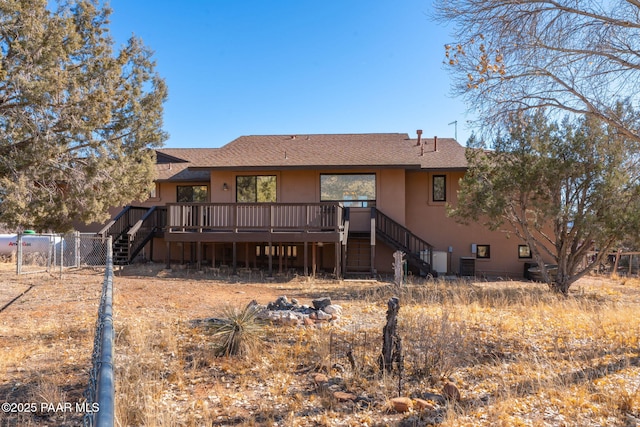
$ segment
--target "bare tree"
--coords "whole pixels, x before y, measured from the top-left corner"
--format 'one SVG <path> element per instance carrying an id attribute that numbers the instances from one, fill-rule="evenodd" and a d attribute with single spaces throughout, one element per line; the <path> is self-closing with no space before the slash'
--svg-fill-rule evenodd
<path id="1" fill-rule="evenodd" d="M 640 140 L 640 128 L 636 117 L 622 114 L 623 110 L 616 107 L 619 101 L 627 101 L 637 112 L 640 90 L 640 0 L 436 0 L 436 18 L 453 26 L 454 43 L 446 46 L 446 61 L 451 66 L 455 77 L 454 92 L 463 96 L 476 111 L 485 128 L 499 124 L 512 113 L 543 107 L 548 111 L 561 111 L 595 116 L 616 128 L 628 138 Z"/>

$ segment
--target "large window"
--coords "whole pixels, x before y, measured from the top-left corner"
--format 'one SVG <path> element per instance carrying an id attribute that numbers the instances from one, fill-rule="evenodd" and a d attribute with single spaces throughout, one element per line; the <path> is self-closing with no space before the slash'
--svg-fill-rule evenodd
<path id="1" fill-rule="evenodd" d="M 432 183 L 432 200 L 435 202 L 442 202 L 446 201 L 446 175 L 434 175 Z"/>
<path id="2" fill-rule="evenodd" d="M 266 176 L 256 175 L 250 176 L 236 176 L 236 201 L 239 203 L 263 203 L 276 202 L 276 176 L 268 175 Z"/>
<path id="3" fill-rule="evenodd" d="M 320 178 L 321 194 L 321 201 L 337 201 L 344 202 L 345 206 L 362 207 L 366 207 L 368 201 L 376 201 L 376 189 L 375 174 L 321 174 Z"/>
<path id="4" fill-rule="evenodd" d="M 206 185 L 193 185 L 189 186 L 177 186 L 177 199 L 176 199 L 178 203 L 202 203 L 207 202 L 207 197 L 208 189 Z"/>

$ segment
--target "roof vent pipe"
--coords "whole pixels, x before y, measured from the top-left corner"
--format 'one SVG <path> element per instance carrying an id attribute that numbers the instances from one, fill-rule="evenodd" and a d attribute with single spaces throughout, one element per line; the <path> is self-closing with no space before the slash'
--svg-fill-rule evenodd
<path id="1" fill-rule="evenodd" d="M 416 146 L 420 146 L 421 144 L 421 136 L 423 131 L 419 129 L 417 130 L 416 131 L 418 138 Z"/>
<path id="2" fill-rule="evenodd" d="M 434 151 L 437 151 L 437 136 L 434 136 Z"/>

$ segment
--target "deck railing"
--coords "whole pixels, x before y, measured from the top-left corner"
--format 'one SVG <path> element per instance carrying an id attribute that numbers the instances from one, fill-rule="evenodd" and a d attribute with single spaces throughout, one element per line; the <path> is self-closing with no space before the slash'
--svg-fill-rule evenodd
<path id="1" fill-rule="evenodd" d="M 267 231 L 271 232 L 284 231 L 339 231 L 343 225 L 343 208 L 340 203 L 326 202 L 318 203 L 189 203 L 167 204 L 168 216 L 167 229 L 168 233 L 183 232 L 222 232 Z"/>

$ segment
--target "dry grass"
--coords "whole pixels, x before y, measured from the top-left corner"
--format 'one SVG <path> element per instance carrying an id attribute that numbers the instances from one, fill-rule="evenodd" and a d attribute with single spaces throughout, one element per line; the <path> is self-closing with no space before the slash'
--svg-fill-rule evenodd
<path id="1" fill-rule="evenodd" d="M 36 403 L 36 413 L 0 413 L 0 426 L 58 425 L 81 425 L 83 413 L 75 413 L 75 403 L 82 401 L 88 378 L 100 287 L 103 279 L 102 274 L 86 274 L 70 280 L 63 280 L 48 275 L 15 277 L 15 270 L 7 272 L 6 263 L 0 271 L 0 308 L 28 289 L 22 296 L 0 313 L 0 402 L 16 403 Z M 73 404 L 73 411 L 42 410 L 42 404 L 56 404 L 65 402 Z"/>
<path id="2" fill-rule="evenodd" d="M 516 282 L 434 282 L 410 284 L 400 289 L 383 283 L 316 281 L 292 277 L 268 283 L 252 283 L 250 278 L 210 277 L 204 274 L 137 271 L 142 275 L 119 276 L 115 281 L 117 426 L 332 426 L 387 425 L 420 426 L 438 423 L 444 426 L 580 426 L 631 425 L 640 415 L 640 280 L 621 278 L 614 280 L 588 278 L 578 283 L 568 298 L 554 296 L 541 285 Z M 21 394 L 25 398 L 74 400 L 73 389 L 63 384 L 71 369 L 79 382 L 84 376 L 90 355 L 65 369 L 58 352 L 87 345 L 93 331 L 79 332 L 83 319 L 92 324 L 100 285 L 81 301 L 96 300 L 85 315 L 63 292 L 58 294 L 65 302 L 48 301 L 44 308 L 35 305 L 37 293 L 28 292 L 32 304 L 17 305 L 0 314 L 0 339 L 3 345 L 0 372 L 6 370 L 10 379 L 2 384 L 5 400 L 15 401 L 15 382 L 32 385 Z M 329 296 L 344 307 L 344 315 L 338 326 L 322 328 L 266 328 L 259 347 L 252 347 L 243 358 L 215 357 L 215 343 L 205 329 L 193 321 L 223 314 L 228 305 L 243 307 L 254 298 L 263 304 L 280 295 L 298 298 L 303 304 L 318 296 Z M 400 296 L 399 330 L 403 340 L 404 370 L 401 375 L 380 375 L 377 366 L 387 298 Z M 390 410 L 389 400 L 399 394 L 416 398 L 441 394 L 443 380 L 450 376 L 461 390 L 462 400 L 454 404 L 433 403 L 433 409 L 400 414 Z M 68 305 L 72 312 L 62 321 L 53 316 L 46 321 L 22 321 Z M 45 350 L 47 355 L 56 354 L 56 365 L 47 375 L 38 374 L 48 363 L 32 355 Z M 337 401 L 333 393 L 336 389 L 358 395 L 358 403 Z M 326 373 L 329 383 L 319 385 L 313 380 L 316 373 Z M 30 331 L 30 339 L 17 340 L 23 327 Z M 34 419 L 28 419 L 34 425 L 51 424 Z M 74 425 L 75 419 L 68 418 L 65 425 Z"/>

